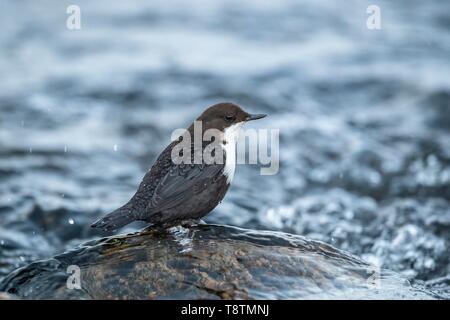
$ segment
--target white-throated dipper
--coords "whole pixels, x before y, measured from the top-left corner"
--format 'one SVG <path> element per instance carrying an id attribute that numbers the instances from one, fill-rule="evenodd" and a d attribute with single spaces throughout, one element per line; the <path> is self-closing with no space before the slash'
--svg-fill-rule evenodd
<path id="1" fill-rule="evenodd" d="M 184 220 L 199 219 L 211 212 L 223 199 L 228 189 L 234 175 L 236 159 L 235 150 L 239 130 L 245 122 L 262 118 L 266 116 L 265 114 L 249 114 L 233 103 L 219 103 L 207 108 L 197 119 L 201 125 L 201 131 L 202 137 L 208 129 L 216 129 L 219 134 L 216 143 L 222 153 L 219 161 L 208 161 L 202 157 L 199 161 L 192 160 L 198 152 L 192 141 L 189 148 L 191 152 L 188 163 L 174 161 L 172 151 L 180 143 L 181 137 L 169 144 L 143 178 L 136 193 L 126 204 L 92 224 L 92 227 L 108 231 L 118 229 L 134 221 L 145 221 L 154 226 L 168 226 L 173 225 Z M 212 143 L 201 138 L 200 148 L 202 152 Z M 192 138 L 195 133 L 195 122 L 186 131 Z"/>

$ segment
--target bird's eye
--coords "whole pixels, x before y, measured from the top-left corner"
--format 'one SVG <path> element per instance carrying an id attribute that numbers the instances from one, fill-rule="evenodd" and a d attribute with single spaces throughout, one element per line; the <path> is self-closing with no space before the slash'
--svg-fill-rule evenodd
<path id="1" fill-rule="evenodd" d="M 235 116 L 233 115 L 226 115 L 225 118 L 227 121 L 231 122 L 235 120 Z"/>

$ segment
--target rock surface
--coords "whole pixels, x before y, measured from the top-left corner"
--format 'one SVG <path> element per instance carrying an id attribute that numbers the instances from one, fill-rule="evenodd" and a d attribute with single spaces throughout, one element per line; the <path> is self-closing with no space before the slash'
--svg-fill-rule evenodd
<path id="1" fill-rule="evenodd" d="M 17 298 L 9 294 L 2 292 L 0 292 L 0 300 L 14 300 Z"/>
<path id="2" fill-rule="evenodd" d="M 193 225 L 195 226 L 173 228 L 168 231 L 156 231 L 146 230 L 136 233 L 94 240 L 75 249 L 47 260 L 42 260 L 16 270 L 5 278 L 0 285 L 0 290 L 19 297 L 29 299 L 65 299 L 69 298 L 86 299 L 298 299 L 348 298 L 359 299 L 369 298 L 380 299 L 428 299 L 436 297 L 430 292 L 411 287 L 405 279 L 394 273 L 379 269 L 353 256 L 324 243 L 285 233 L 266 231 L 256 231 L 220 225 Z M 79 267 L 80 290 L 76 288 L 77 281 L 72 281 L 77 272 L 71 273 Z M 68 289 L 68 282 L 76 287 Z"/>

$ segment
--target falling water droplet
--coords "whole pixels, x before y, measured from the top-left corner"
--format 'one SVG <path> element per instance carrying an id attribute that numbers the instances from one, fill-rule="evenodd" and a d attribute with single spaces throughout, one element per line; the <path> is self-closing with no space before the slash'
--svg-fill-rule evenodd
<path id="1" fill-rule="evenodd" d="M 70 218 L 69 217 L 68 221 L 70 225 L 73 225 L 75 223 L 74 219 Z"/>
<path id="2" fill-rule="evenodd" d="M 115 152 L 116 152 L 118 148 L 117 144 L 114 144 L 113 149 Z"/>

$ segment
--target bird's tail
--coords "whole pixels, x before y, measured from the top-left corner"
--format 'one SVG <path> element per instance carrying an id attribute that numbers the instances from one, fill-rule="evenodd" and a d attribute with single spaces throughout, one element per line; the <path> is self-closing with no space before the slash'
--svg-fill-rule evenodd
<path id="1" fill-rule="evenodd" d="M 132 217 L 130 207 L 126 205 L 108 214 L 104 217 L 94 222 L 91 226 L 93 228 L 98 228 L 107 231 L 111 231 L 119 229 L 124 226 L 136 220 Z"/>

